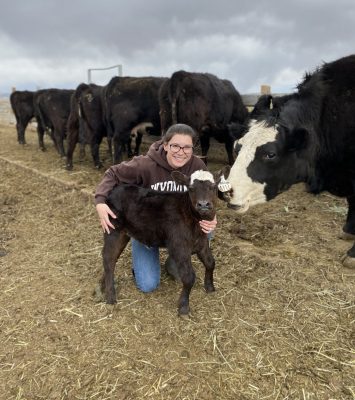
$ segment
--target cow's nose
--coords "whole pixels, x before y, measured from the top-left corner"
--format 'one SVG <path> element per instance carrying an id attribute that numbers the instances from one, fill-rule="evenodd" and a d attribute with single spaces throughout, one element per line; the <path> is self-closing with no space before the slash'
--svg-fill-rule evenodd
<path id="1" fill-rule="evenodd" d="M 229 203 L 228 202 L 227 207 L 233 209 L 233 210 L 237 210 L 241 208 L 242 208 L 242 206 L 234 204 Z"/>

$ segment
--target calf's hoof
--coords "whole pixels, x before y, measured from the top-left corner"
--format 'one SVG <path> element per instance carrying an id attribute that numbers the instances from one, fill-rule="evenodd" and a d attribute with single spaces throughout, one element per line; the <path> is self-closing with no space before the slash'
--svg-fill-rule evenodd
<path id="1" fill-rule="evenodd" d="M 66 170 L 68 171 L 72 171 L 73 169 L 73 165 L 69 164 L 66 165 Z"/>
<path id="2" fill-rule="evenodd" d="M 99 284 L 98 284 L 93 291 L 92 295 L 93 295 L 94 300 L 96 303 L 105 302 L 105 296 L 101 289 L 101 285 Z"/>
<path id="3" fill-rule="evenodd" d="M 187 305 L 179 307 L 178 311 L 178 315 L 180 316 L 184 316 L 189 314 L 190 310 L 189 306 Z"/>
<path id="4" fill-rule="evenodd" d="M 337 236 L 341 239 L 344 240 L 354 240 L 355 238 L 355 234 L 350 233 L 343 231 Z"/>
<path id="5" fill-rule="evenodd" d="M 355 259 L 354 257 L 350 257 L 346 254 L 342 259 L 342 263 L 345 268 L 354 269 L 355 271 Z"/>
<path id="6" fill-rule="evenodd" d="M 215 291 L 215 289 L 214 285 L 210 284 L 206 285 L 205 284 L 205 289 L 207 293 L 210 293 Z"/>

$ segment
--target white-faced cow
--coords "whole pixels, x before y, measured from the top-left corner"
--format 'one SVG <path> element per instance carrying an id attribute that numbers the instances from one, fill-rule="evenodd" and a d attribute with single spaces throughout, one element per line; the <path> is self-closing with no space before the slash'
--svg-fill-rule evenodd
<path id="1" fill-rule="evenodd" d="M 267 118 L 251 125 L 250 129 L 237 143 L 238 155 L 228 177 L 232 188 L 229 206 L 244 213 L 251 206 L 268 201 L 297 182 L 307 182 L 313 193 L 328 191 L 337 196 L 346 197 L 349 206 L 346 222 L 342 230 L 349 235 L 355 235 L 355 54 L 330 63 L 326 63 L 311 74 L 307 74 L 304 80 L 298 87 L 298 91 L 283 107 L 277 117 Z M 355 268 L 355 245 L 353 245 L 343 260 L 345 266 Z"/>
<path id="2" fill-rule="evenodd" d="M 110 220 L 116 228 L 109 234 L 104 234 L 103 260 L 104 270 L 101 282 L 102 293 L 106 293 L 106 302 L 112 304 L 116 302 L 116 295 L 114 285 L 114 273 L 116 261 L 132 237 L 148 246 L 154 246 L 167 248 L 169 255 L 176 263 L 183 286 L 178 305 L 179 314 L 187 314 L 189 310 L 189 296 L 195 280 L 195 274 L 191 262 L 191 256 L 195 252 L 206 268 L 204 284 L 206 292 L 214 292 L 213 275 L 215 264 L 213 256 L 209 247 L 207 235 L 202 232 L 199 223 L 200 219 L 213 220 L 216 211 L 215 204 L 217 196 L 217 187 L 222 171 L 213 175 L 209 172 L 200 170 L 193 173 L 190 178 L 178 171 L 172 172 L 172 177 L 178 184 L 187 186 L 188 190 L 184 192 L 161 192 L 133 185 L 120 185 L 112 190 L 107 202 L 118 217 Z"/>

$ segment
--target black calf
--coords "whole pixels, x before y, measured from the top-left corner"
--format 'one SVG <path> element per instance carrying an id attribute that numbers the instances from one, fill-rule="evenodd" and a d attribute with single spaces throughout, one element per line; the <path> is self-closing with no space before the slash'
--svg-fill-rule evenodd
<path id="1" fill-rule="evenodd" d="M 191 255 L 196 254 L 206 268 L 205 273 L 204 285 L 207 292 L 214 292 L 213 275 L 215 264 L 213 256 L 209 247 L 207 235 L 200 230 L 199 219 L 212 220 L 215 215 L 215 204 L 217 196 L 217 186 L 221 173 L 215 177 L 207 171 L 196 171 L 190 178 L 177 171 L 173 171 L 172 176 L 176 184 L 187 186 L 188 192 L 160 192 L 132 185 L 120 185 L 111 192 L 107 202 L 110 207 L 117 215 L 117 219 L 112 219 L 115 229 L 110 234 L 104 233 L 103 261 L 104 271 L 101 283 L 101 290 L 106 293 L 106 302 L 112 304 L 116 302 L 116 295 L 114 285 L 114 272 L 116 262 L 129 241 L 132 237 L 148 246 L 166 247 L 170 257 L 176 263 L 183 286 L 178 305 L 178 314 L 189 314 L 189 295 L 195 281 L 195 275 L 191 262 Z"/>

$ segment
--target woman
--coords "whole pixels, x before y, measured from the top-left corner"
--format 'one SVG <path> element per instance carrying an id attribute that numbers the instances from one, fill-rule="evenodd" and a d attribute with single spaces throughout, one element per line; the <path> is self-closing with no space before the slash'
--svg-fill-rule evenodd
<path id="1" fill-rule="evenodd" d="M 184 190 L 181 186 L 175 184 L 171 176 L 172 170 L 178 170 L 188 176 L 197 170 L 206 170 L 206 166 L 202 160 L 193 154 L 193 147 L 197 140 L 196 132 L 190 126 L 183 124 L 175 124 L 170 127 L 162 138 L 150 146 L 147 154 L 136 157 L 129 161 L 112 166 L 105 173 L 103 179 L 96 189 L 95 197 L 96 207 L 103 231 L 109 233 L 114 227 L 109 218 L 117 218 L 105 202 L 110 191 L 117 185 L 124 183 L 134 184 L 160 191 L 171 191 Z M 159 248 L 148 247 L 132 238 L 132 252 L 133 270 L 137 287 L 144 292 L 151 292 L 159 286 L 160 278 Z M 207 234 L 215 229 L 217 222 L 216 218 L 212 221 L 201 220 L 200 224 L 202 231 Z M 168 258 L 166 265 L 167 270 L 175 279 L 179 279 L 175 265 L 172 260 Z"/>

